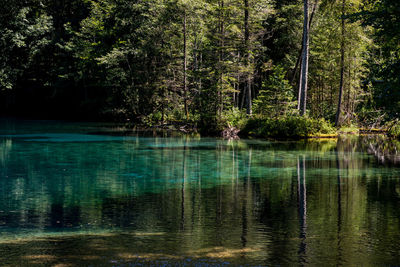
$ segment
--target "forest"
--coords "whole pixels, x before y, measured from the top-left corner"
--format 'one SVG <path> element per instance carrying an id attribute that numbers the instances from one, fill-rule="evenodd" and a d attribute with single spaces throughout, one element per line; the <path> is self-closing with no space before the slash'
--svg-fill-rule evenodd
<path id="1" fill-rule="evenodd" d="M 260 136 L 304 136 L 317 133 L 328 134 L 343 128 L 388 128 L 395 137 L 400 135 L 400 1 L 396 0 L 19 0 L 1 0 L 0 13 L 0 115 L 56 119 L 119 121 L 151 126 L 181 123 L 192 125 L 208 135 L 229 127 Z"/>

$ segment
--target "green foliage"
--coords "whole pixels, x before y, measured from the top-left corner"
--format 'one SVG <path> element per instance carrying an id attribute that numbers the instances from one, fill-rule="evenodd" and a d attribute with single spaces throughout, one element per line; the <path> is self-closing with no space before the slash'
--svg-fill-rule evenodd
<path id="1" fill-rule="evenodd" d="M 171 110 L 168 115 L 168 121 L 182 122 L 186 120 L 186 115 L 183 106 L 179 106 Z M 190 118 L 190 115 L 189 116 Z"/>
<path id="2" fill-rule="evenodd" d="M 362 88 L 366 73 L 366 61 L 368 57 L 368 48 L 371 43 L 370 32 L 368 28 L 364 28 L 360 23 L 345 19 L 345 30 L 343 34 L 341 31 L 342 9 L 342 1 L 323 1 L 316 14 L 312 29 L 312 39 L 310 51 L 309 88 L 309 110 L 313 117 L 321 117 L 331 121 L 335 121 L 335 115 L 337 108 L 341 67 L 341 46 L 344 45 L 344 83 L 342 101 L 342 115 L 343 123 L 348 123 L 356 122 L 357 118 L 355 112 L 359 105 L 365 98 L 365 93 Z M 344 10 L 345 14 L 351 14 L 360 10 L 360 1 L 356 0 L 346 0 Z"/>
<path id="3" fill-rule="evenodd" d="M 247 135 L 268 138 L 291 139 L 305 138 L 321 134 L 334 134 L 335 131 L 332 125 L 323 119 L 314 119 L 305 117 L 295 116 L 288 116 L 275 119 L 262 117 L 250 119 L 245 127 L 242 132 L 242 134 Z"/>
<path id="4" fill-rule="evenodd" d="M 294 108 L 296 104 L 293 100 L 293 89 L 285 78 L 285 72 L 282 66 L 274 66 L 271 73 L 268 78 L 263 84 L 262 89 L 261 89 L 257 98 L 254 102 L 254 112 L 263 116 L 268 115 L 272 117 L 278 117 L 276 116 L 286 115 L 290 110 Z"/>
<path id="5" fill-rule="evenodd" d="M 225 110 L 222 115 L 219 123 L 223 126 L 226 127 L 233 127 L 239 130 L 243 129 L 245 126 L 248 120 L 245 110 L 241 110 L 237 108 L 233 108 L 230 110 Z"/>
<path id="6" fill-rule="evenodd" d="M 147 0 L 81 0 L 59 1 L 8 1 L 0 10 L 0 112 L 29 112 L 41 109 L 45 115 L 63 112 L 71 117 L 126 120 L 155 124 L 161 121 L 198 123 L 199 128 L 215 133 L 228 126 L 243 128 L 247 120 L 243 110 L 254 100 L 253 115 L 278 119 L 279 125 L 272 127 L 278 129 L 283 125 L 295 125 L 294 132 L 286 135 L 301 136 L 309 133 L 309 120 L 294 119 L 299 77 L 298 61 L 302 42 L 302 0 L 251 0 L 245 1 L 175 0 L 171 1 Z M 345 49 L 343 112 L 345 123 L 376 124 L 375 117 L 382 121 L 398 118 L 400 107 L 399 20 L 399 0 L 364 1 L 358 0 L 345 0 L 345 34 L 341 33 L 341 1 L 324 1 L 310 2 L 318 4 L 311 27 L 309 80 L 307 113 L 310 117 L 334 120 L 340 80 L 340 49 L 343 41 Z M 187 103 L 189 119 L 183 104 Z M 354 18 L 356 13 L 364 24 Z"/>
<path id="7" fill-rule="evenodd" d="M 390 126 L 388 130 L 388 135 L 391 137 L 395 138 L 400 139 L 400 122 L 397 120 L 392 122 L 391 121 Z"/>
<path id="8" fill-rule="evenodd" d="M 400 35 L 400 1 L 396 0 L 379 0 L 375 1 L 366 1 L 364 10 L 358 13 L 358 17 L 365 25 L 373 27 L 374 45 L 369 48 L 370 57 L 368 63 L 369 75 L 367 80 L 376 108 L 384 110 L 388 115 L 388 119 L 399 118 L 400 102 Z"/>
<path id="9" fill-rule="evenodd" d="M 49 34 L 53 28 L 52 21 L 52 17 L 44 13 L 38 12 L 29 7 L 21 7 L 18 11 L 14 10 L 10 7 L 15 13 L 12 20 L 0 20 L 0 91 L 6 89 L 13 89 L 26 70 L 38 62 L 38 57 L 42 57 L 45 49 L 50 44 L 50 38 Z"/>
<path id="10" fill-rule="evenodd" d="M 299 51 L 301 47 L 302 33 L 302 26 L 303 20 L 302 16 L 303 12 L 303 5 L 302 1 L 292 0 L 275 0 L 271 2 L 273 6 L 269 16 L 265 19 L 264 26 L 268 34 L 265 34 L 265 52 L 266 58 L 264 58 L 264 62 L 271 60 L 276 64 L 278 63 L 285 67 L 285 69 L 291 68 L 295 65 Z"/>
<path id="11" fill-rule="evenodd" d="M 159 124 L 161 121 L 162 123 L 162 113 L 158 111 L 150 114 L 143 118 L 142 119 L 142 123 L 147 126 L 151 126 L 149 127 Z"/>

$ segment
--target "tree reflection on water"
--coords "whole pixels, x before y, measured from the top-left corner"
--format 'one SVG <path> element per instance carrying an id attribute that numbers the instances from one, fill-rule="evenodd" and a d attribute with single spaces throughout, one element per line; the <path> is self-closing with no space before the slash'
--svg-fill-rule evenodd
<path id="1" fill-rule="evenodd" d="M 383 137 L 362 136 L 358 137 L 342 137 L 337 140 L 325 140 L 294 142 L 233 141 L 193 138 L 139 138 L 79 143 L 75 141 L 66 142 L 31 141 L 9 138 L 0 139 L 0 260 L 3 265 L 39 266 L 60 264 L 77 266 L 84 265 L 120 265 L 132 263 L 153 264 L 193 264 L 306 265 L 392 265 L 400 262 L 400 209 L 400 169 L 394 164 L 388 163 L 389 159 L 398 159 L 398 144 Z"/>

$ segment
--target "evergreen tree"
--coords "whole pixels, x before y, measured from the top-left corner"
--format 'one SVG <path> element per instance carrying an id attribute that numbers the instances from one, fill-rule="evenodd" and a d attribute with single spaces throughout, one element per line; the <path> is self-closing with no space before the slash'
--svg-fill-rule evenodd
<path id="1" fill-rule="evenodd" d="M 294 109 L 295 105 L 293 94 L 293 89 L 290 85 L 288 80 L 284 79 L 286 74 L 284 68 L 280 66 L 273 66 L 268 79 L 264 82 L 262 87 L 257 98 L 254 102 L 254 109 L 255 113 L 265 116 L 272 117 L 272 118 L 286 115 L 290 113 L 290 111 Z"/>

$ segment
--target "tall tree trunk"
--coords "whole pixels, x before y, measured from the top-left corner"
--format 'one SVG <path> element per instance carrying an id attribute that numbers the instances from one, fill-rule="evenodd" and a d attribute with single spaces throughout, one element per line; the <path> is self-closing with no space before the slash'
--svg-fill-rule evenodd
<path id="1" fill-rule="evenodd" d="M 352 102 L 351 95 L 351 66 L 351 62 L 349 59 L 348 68 L 348 80 L 347 85 L 348 83 L 347 96 L 347 106 L 346 113 L 350 115 L 351 113 L 352 115 L 351 106 L 351 100 Z"/>
<path id="2" fill-rule="evenodd" d="M 341 21 L 342 25 L 341 30 L 342 37 L 341 44 L 341 64 L 340 83 L 339 94 L 337 110 L 336 117 L 335 125 L 339 127 L 341 123 L 342 101 L 343 96 L 344 76 L 344 68 L 345 44 L 345 20 L 344 16 L 345 10 L 345 0 L 342 0 L 342 17 Z"/>
<path id="3" fill-rule="evenodd" d="M 299 91 L 300 93 L 300 101 L 299 105 L 300 115 L 303 116 L 306 114 L 307 91 L 308 83 L 308 70 L 309 48 L 309 13 L 308 15 L 309 5 L 308 0 L 304 0 L 304 15 L 303 38 L 303 45 L 302 66 L 300 85 Z"/>
<path id="4" fill-rule="evenodd" d="M 240 109 L 243 109 L 244 107 L 244 103 L 247 97 L 246 92 L 246 88 L 244 88 L 243 91 L 241 100 Z"/>
<path id="5" fill-rule="evenodd" d="M 219 81 L 217 101 L 217 110 L 219 117 L 222 113 L 223 107 L 223 99 L 222 95 L 223 87 L 223 79 L 224 79 L 222 63 L 223 61 L 223 52 L 225 40 L 224 39 L 225 30 L 224 27 L 224 0 L 220 0 L 219 3 L 220 12 L 219 16 L 220 40 L 219 61 L 219 73 Z"/>
<path id="6" fill-rule="evenodd" d="M 292 73 L 291 83 L 292 85 L 295 79 L 298 68 L 301 62 L 303 51 L 304 46 L 303 45 L 304 39 L 302 39 L 302 45 L 300 50 L 299 53 L 296 63 L 295 67 Z M 315 15 L 319 0 L 316 0 L 313 6 L 313 8 L 309 21 L 309 29 L 311 29 L 311 27 L 314 16 Z M 304 38 L 304 34 L 303 37 L 301 38 Z"/>
<path id="7" fill-rule="evenodd" d="M 235 107 L 239 108 L 240 102 L 239 104 L 240 100 L 240 72 L 237 72 L 237 77 L 236 75 L 237 80 L 236 85 L 236 91 L 238 92 L 235 92 Z M 240 62 L 241 58 L 240 50 L 239 48 L 237 57 L 237 62 Z"/>
<path id="8" fill-rule="evenodd" d="M 198 89 L 199 87 L 198 91 L 199 90 L 198 94 L 201 95 L 202 91 L 202 76 L 200 73 L 199 77 L 199 84 Z M 203 53 L 204 52 L 200 51 L 200 57 L 199 68 L 200 72 L 201 73 L 203 65 L 202 66 L 203 60 Z"/>
<path id="9" fill-rule="evenodd" d="M 186 117 L 187 120 L 189 117 L 189 115 L 187 101 L 188 94 L 187 93 L 187 25 L 186 10 L 186 6 L 184 9 L 183 34 L 184 32 L 184 67 L 183 65 L 184 71 L 183 72 L 184 77 L 183 81 L 184 93 L 184 105 Z"/>
<path id="10" fill-rule="evenodd" d="M 247 114 L 250 115 L 252 114 L 252 101 L 251 84 L 250 63 L 250 52 L 249 39 L 250 35 L 249 30 L 249 5 L 248 0 L 244 0 L 244 7 L 245 5 L 244 12 L 244 19 L 245 35 L 244 33 L 245 41 L 245 50 L 247 70 L 247 86 L 246 84 L 247 97 L 246 106 Z"/>

